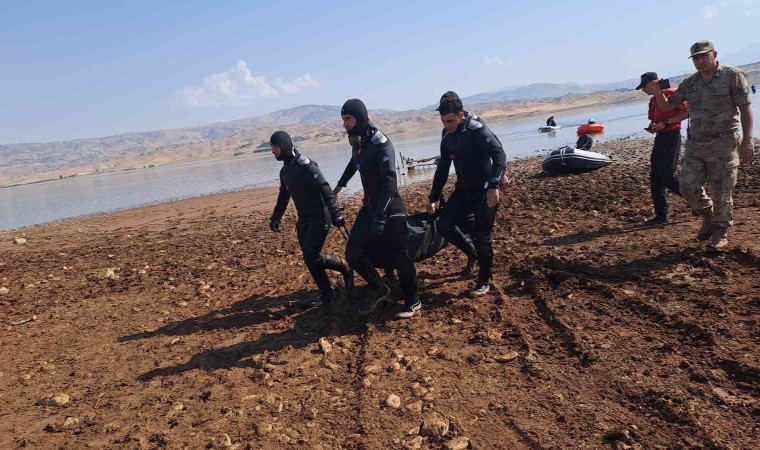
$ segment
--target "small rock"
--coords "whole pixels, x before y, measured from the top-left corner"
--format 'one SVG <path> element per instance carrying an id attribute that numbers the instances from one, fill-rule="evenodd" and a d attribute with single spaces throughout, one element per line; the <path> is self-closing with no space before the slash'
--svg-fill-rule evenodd
<path id="1" fill-rule="evenodd" d="M 432 441 L 440 441 L 449 431 L 449 421 L 444 417 L 437 413 L 431 413 L 424 418 L 420 431 L 421 435 L 429 437 Z"/>
<path id="2" fill-rule="evenodd" d="M 175 402 L 174 404 L 173 402 L 172 409 L 175 411 L 181 411 L 185 410 L 185 406 L 181 403 L 179 402 Z"/>
<path id="3" fill-rule="evenodd" d="M 256 425 L 256 430 L 259 436 L 263 436 L 271 432 L 273 428 L 273 424 L 266 422 L 261 422 Z"/>
<path id="4" fill-rule="evenodd" d="M 39 399 L 36 404 L 39 406 L 61 406 L 65 405 L 69 403 L 70 399 L 69 395 L 61 393 L 58 393 L 51 396 L 44 397 Z"/>
<path id="5" fill-rule="evenodd" d="M 389 394 L 385 402 L 388 407 L 395 409 L 397 409 L 401 407 L 401 400 L 397 395 L 393 394 Z"/>
<path id="6" fill-rule="evenodd" d="M 449 440 L 444 443 L 444 448 L 447 450 L 467 450 L 470 446 L 470 441 L 468 437 L 464 436 L 459 436 L 450 440 Z"/>
<path id="7" fill-rule="evenodd" d="M 405 450 L 418 450 L 422 448 L 423 440 L 422 436 L 417 436 L 406 442 L 404 446 Z"/>
<path id="8" fill-rule="evenodd" d="M 372 382 L 370 378 L 369 377 L 365 377 L 362 381 L 362 385 L 367 388 L 371 386 L 372 384 Z"/>
<path id="9" fill-rule="evenodd" d="M 325 358 L 322 362 L 323 365 L 327 368 L 331 370 L 339 370 L 340 368 L 341 367 L 337 364 L 333 362 L 326 359 Z"/>
<path id="10" fill-rule="evenodd" d="M 28 241 L 24 238 L 14 238 L 13 240 L 13 244 L 18 245 L 25 245 L 27 242 Z"/>
<path id="11" fill-rule="evenodd" d="M 439 354 L 440 352 L 439 348 L 434 346 L 427 351 L 427 355 L 433 357 Z"/>
<path id="12" fill-rule="evenodd" d="M 66 428 L 74 427 L 80 423 L 80 419 L 76 417 L 66 417 L 65 421 L 64 419 L 63 427 Z"/>
<path id="13" fill-rule="evenodd" d="M 393 362 L 389 367 L 389 371 L 393 372 L 401 370 L 401 364 L 398 362 Z"/>
<path id="14" fill-rule="evenodd" d="M 325 354 L 327 354 L 332 351 L 332 346 L 326 337 L 321 337 L 319 340 L 319 345 L 321 349 L 321 351 Z"/>
<path id="15" fill-rule="evenodd" d="M 722 388 L 718 387 L 713 387 L 712 389 L 714 394 L 723 402 L 728 405 L 737 405 L 742 403 L 741 399 L 735 396 L 730 394 Z"/>
<path id="16" fill-rule="evenodd" d="M 5 287 L 0 287 L 0 295 L 5 295 L 9 293 L 9 289 L 8 289 Z"/>
<path id="17" fill-rule="evenodd" d="M 516 351 L 512 351 L 507 353 L 494 356 L 494 360 L 495 360 L 500 363 L 504 363 L 509 362 L 514 360 L 518 358 L 518 354 Z"/>
<path id="18" fill-rule="evenodd" d="M 405 405 L 405 409 L 411 412 L 417 413 L 421 413 L 423 405 L 421 400 L 418 400 L 418 401 Z"/>
<path id="19" fill-rule="evenodd" d="M 217 443 L 218 441 L 217 447 L 222 448 L 229 448 L 233 446 L 231 439 L 231 437 L 226 433 L 224 433 L 218 438 Z"/>
<path id="20" fill-rule="evenodd" d="M 627 429 L 621 429 L 618 428 L 609 430 L 605 434 L 604 439 L 607 441 L 619 441 L 630 444 L 632 440 L 630 433 Z"/>
<path id="21" fill-rule="evenodd" d="M 288 428 L 285 430 L 285 434 L 289 437 L 294 440 L 296 440 L 300 437 L 300 433 L 296 430 L 291 428 Z"/>

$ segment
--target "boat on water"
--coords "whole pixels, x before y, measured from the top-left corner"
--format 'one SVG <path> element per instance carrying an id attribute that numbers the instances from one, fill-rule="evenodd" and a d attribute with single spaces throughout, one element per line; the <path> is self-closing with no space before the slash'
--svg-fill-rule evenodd
<path id="1" fill-rule="evenodd" d="M 569 173 L 582 172 L 594 170 L 610 165 L 612 161 L 611 157 L 601 153 L 578 149 L 570 146 L 567 146 L 562 148 L 550 151 L 545 156 L 541 165 L 543 170 L 547 172 L 558 173 Z"/>
<path id="2" fill-rule="evenodd" d="M 560 126 L 546 126 L 538 128 L 538 132 L 543 133 L 559 130 L 559 129 L 563 127 Z"/>
<path id="3" fill-rule="evenodd" d="M 578 135 L 600 133 L 604 131 L 604 123 L 590 123 L 588 124 L 584 124 L 578 127 L 577 132 Z"/>

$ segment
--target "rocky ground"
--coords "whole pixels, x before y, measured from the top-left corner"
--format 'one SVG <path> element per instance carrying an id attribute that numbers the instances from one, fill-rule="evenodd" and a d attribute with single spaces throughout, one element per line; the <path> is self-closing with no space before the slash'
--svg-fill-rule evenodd
<path id="1" fill-rule="evenodd" d="M 649 229 L 640 225 L 651 211 L 648 187 L 648 141 L 620 141 L 599 146 L 617 159 L 613 166 L 588 174 L 552 177 L 541 175 L 538 157 L 510 165 L 513 184 L 506 189 L 495 230 L 496 266 L 492 294 L 476 301 L 464 295 L 474 280 L 456 277 L 466 259 L 450 247 L 418 266 L 425 309 L 410 321 L 393 320 L 394 305 L 365 320 L 354 314 L 355 303 L 343 295 L 330 308 L 300 310 L 295 302 L 316 292 L 299 256 L 290 208 L 280 234 L 270 233 L 266 221 L 275 195 L 272 190 L 232 193 L 0 233 L 0 405 L 0 448 L 127 448 L 574 449 L 578 448 L 747 449 L 757 447 L 760 373 L 758 313 L 760 306 L 760 162 L 741 167 L 734 222 L 727 251 L 713 252 L 694 239 L 699 224 L 677 197 L 671 196 L 673 223 Z M 415 185 L 403 190 L 410 211 L 423 210 L 428 185 Z M 343 239 L 333 230 L 326 247 L 341 254 Z M 348 218 L 354 217 L 358 202 L 347 200 Z"/>

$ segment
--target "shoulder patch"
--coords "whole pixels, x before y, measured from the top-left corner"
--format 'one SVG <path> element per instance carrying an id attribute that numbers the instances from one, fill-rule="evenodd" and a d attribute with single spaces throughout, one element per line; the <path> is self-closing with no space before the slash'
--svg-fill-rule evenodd
<path id="1" fill-rule="evenodd" d="M 468 130 L 477 130 L 483 127 L 483 124 L 473 118 L 468 122 L 467 127 Z"/>
<path id="2" fill-rule="evenodd" d="M 307 165 L 311 162 L 310 159 L 303 155 L 299 155 L 299 156 L 296 161 L 301 165 Z"/>
<path id="3" fill-rule="evenodd" d="M 372 144 L 377 145 L 385 144 L 388 140 L 388 139 L 382 132 L 378 131 L 377 130 L 373 136 L 372 136 L 371 140 Z"/>

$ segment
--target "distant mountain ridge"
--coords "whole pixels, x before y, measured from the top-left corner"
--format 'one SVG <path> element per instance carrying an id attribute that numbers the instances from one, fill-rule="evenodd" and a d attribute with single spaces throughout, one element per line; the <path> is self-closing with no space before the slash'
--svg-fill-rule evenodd
<path id="1" fill-rule="evenodd" d="M 523 86 L 473 95 L 462 98 L 462 101 L 467 104 L 475 104 L 523 100 L 533 98 L 537 98 L 560 97 L 569 94 L 586 94 L 601 91 L 628 90 L 632 89 L 638 84 L 638 79 L 632 79 L 610 83 L 583 84 L 577 83 L 535 83 Z"/>

